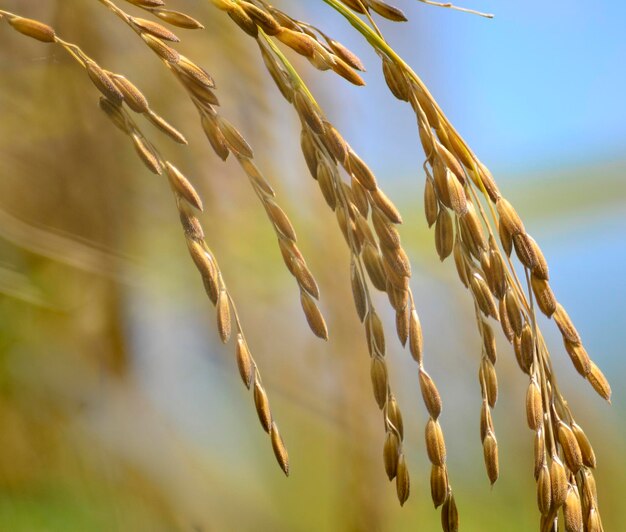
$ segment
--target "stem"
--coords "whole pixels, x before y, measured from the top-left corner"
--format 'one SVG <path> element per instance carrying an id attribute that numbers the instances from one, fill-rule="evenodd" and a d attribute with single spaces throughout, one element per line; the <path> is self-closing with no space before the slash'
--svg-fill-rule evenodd
<path id="1" fill-rule="evenodd" d="M 482 17 L 491 19 L 494 18 L 494 14 L 485 13 L 470 9 L 466 8 L 459 7 L 447 2 L 445 3 L 437 2 L 430 0 L 417 0 L 425 4 L 438 7 L 447 8 L 461 12 L 477 15 Z"/>

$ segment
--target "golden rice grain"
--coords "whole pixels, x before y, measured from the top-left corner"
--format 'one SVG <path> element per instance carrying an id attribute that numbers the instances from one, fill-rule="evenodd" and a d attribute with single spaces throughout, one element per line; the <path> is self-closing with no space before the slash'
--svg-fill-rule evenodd
<path id="1" fill-rule="evenodd" d="M 265 391 L 258 379 L 255 379 L 254 386 L 254 399 L 255 405 L 260 422 L 265 431 L 269 433 L 271 428 L 272 420 L 268 399 Z"/>
<path id="2" fill-rule="evenodd" d="M 567 495 L 568 485 L 566 472 L 562 462 L 557 456 L 552 456 L 552 461 L 550 467 L 551 495 L 552 507 L 556 509 L 560 508 L 565 502 Z"/>
<path id="3" fill-rule="evenodd" d="M 8 18 L 8 22 L 14 29 L 23 34 L 42 42 L 50 43 L 55 42 L 55 32 L 53 28 L 41 22 L 26 18 L 16 16 Z"/>
<path id="4" fill-rule="evenodd" d="M 397 496 L 399 500 L 401 507 L 405 503 L 409 496 L 410 492 L 410 480 L 408 470 L 405 459 L 404 454 L 400 454 L 398 461 L 396 479 L 396 486 Z"/>
<path id="5" fill-rule="evenodd" d="M 431 470 L 430 482 L 431 488 L 431 496 L 436 509 L 444 503 L 448 494 L 448 478 L 446 466 L 432 465 Z"/>
<path id="6" fill-rule="evenodd" d="M 397 472 L 399 456 L 399 443 L 398 436 L 392 431 L 388 431 L 386 435 L 383 453 L 384 464 L 386 473 L 390 481 L 396 476 Z"/>
<path id="7" fill-rule="evenodd" d="M 483 442 L 484 459 L 488 477 L 492 485 L 497 481 L 499 474 L 498 447 L 494 433 L 489 430 Z"/>
<path id="8" fill-rule="evenodd" d="M 439 422 L 431 418 L 428 420 L 425 431 L 425 436 L 427 453 L 430 460 L 433 465 L 444 466 L 446 458 L 446 449 L 442 431 Z"/>
<path id="9" fill-rule="evenodd" d="M 566 532 L 583 532 L 583 521 L 581 505 L 578 490 L 575 486 L 571 486 L 568 491 L 563 510 L 565 528 Z"/>
<path id="10" fill-rule="evenodd" d="M 326 340 L 328 339 L 328 332 L 326 324 L 322 314 L 312 296 L 302 289 L 300 293 L 301 299 L 301 304 L 310 328 L 315 335 L 320 338 Z"/>
<path id="11" fill-rule="evenodd" d="M 231 334 L 231 319 L 230 304 L 227 293 L 223 290 L 220 290 L 217 301 L 217 324 L 220 337 L 223 343 L 228 342 Z"/>
<path id="12" fill-rule="evenodd" d="M 251 356 L 248 348 L 243 336 L 239 333 L 237 337 L 236 355 L 239 372 L 242 379 L 247 388 L 250 388 L 252 382 L 253 368 Z"/>
<path id="13" fill-rule="evenodd" d="M 584 465 L 588 467 L 595 468 L 596 466 L 596 459 L 595 454 L 587 436 L 581 427 L 577 424 L 574 421 L 571 426 L 572 431 L 578 443 L 582 456 L 582 460 Z"/>
<path id="14" fill-rule="evenodd" d="M 270 433 L 273 450 L 276 458 L 281 468 L 287 477 L 289 474 L 289 460 L 288 453 L 278 429 L 278 428 L 275 422 L 272 422 L 270 429 Z"/>
<path id="15" fill-rule="evenodd" d="M 428 411 L 433 420 L 437 420 L 441 412 L 442 406 L 441 398 L 434 382 L 430 376 L 420 367 L 419 376 L 421 393 L 425 404 Z"/>

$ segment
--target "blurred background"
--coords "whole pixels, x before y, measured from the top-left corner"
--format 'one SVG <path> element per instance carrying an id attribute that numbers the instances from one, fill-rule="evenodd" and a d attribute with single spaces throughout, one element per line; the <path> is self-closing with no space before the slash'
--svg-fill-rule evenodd
<path id="1" fill-rule="evenodd" d="M 282 476 L 235 366 L 233 345 L 223 346 L 216 335 L 214 313 L 187 253 L 168 186 L 143 168 L 129 144 L 96 107 L 98 95 L 83 72 L 60 50 L 29 40 L 0 23 L 0 529 L 15 531 L 257 531 L 390 531 L 439 529 L 439 513 L 432 509 L 422 430 L 426 420 L 417 385 L 416 366 L 392 337 L 393 317 L 382 297 L 378 303 L 389 326 L 391 379 L 404 414 L 412 496 L 401 510 L 382 466 L 383 429 L 371 392 L 366 347 L 350 295 L 348 255 L 333 218 L 306 169 L 298 147 L 298 122 L 262 67 L 256 45 L 207 2 L 170 0 L 169 7 L 190 13 L 206 26 L 206 31 L 184 32 L 178 49 L 211 72 L 217 83 L 222 113 L 242 131 L 298 231 L 300 246 L 319 282 L 330 333 L 328 344 L 313 338 L 300 311 L 296 285 L 283 266 L 274 235 L 242 173 L 231 159 L 223 164 L 208 147 L 190 101 L 144 45 L 96 0 L 4 1 L 3 8 L 50 23 L 64 39 L 78 43 L 104 67 L 125 74 L 147 94 L 153 108 L 186 134 L 190 146 L 181 148 L 153 131 L 155 142 L 192 181 L 206 202 L 202 222 L 236 301 L 291 457 L 291 478 Z M 554 291 L 575 322 L 588 350 L 613 384 L 613 405 L 605 405 L 572 369 L 553 323 L 542 322 L 564 393 L 596 449 L 600 506 L 606 531 L 626 530 L 622 490 L 626 473 L 626 360 L 623 355 L 626 242 L 626 106 L 623 101 L 626 4 L 617 0 L 592 4 L 581 0 L 502 2 L 467 0 L 462 5 L 497 14 L 494 21 L 427 6 L 412 0 L 395 0 L 410 18 L 409 24 L 380 23 L 387 38 L 423 78 L 456 127 L 491 170 L 548 257 Z M 412 284 L 425 333 L 426 364 L 442 392 L 451 478 L 465 531 L 535 530 L 538 522 L 532 466 L 532 434 L 526 427 L 524 409 L 526 381 L 502 337 L 497 368 L 501 391 L 494 417 L 500 450 L 500 478 L 492 490 L 484 472 L 479 430 L 480 391 L 477 378 L 480 350 L 471 303 L 449 262 L 440 264 L 422 214 L 423 160 L 412 113 L 386 91 L 377 58 L 346 22 L 322 2 L 275 0 L 292 15 L 317 24 L 364 59 L 367 86 L 359 89 L 293 58 L 331 120 L 370 165 L 406 220 L 400 232 L 413 262 Z"/>

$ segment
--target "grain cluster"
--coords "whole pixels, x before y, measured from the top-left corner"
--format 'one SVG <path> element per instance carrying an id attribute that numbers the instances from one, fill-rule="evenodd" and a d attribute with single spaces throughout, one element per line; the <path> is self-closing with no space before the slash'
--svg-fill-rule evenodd
<path id="1" fill-rule="evenodd" d="M 575 370 L 608 402 L 612 391 L 605 377 L 586 352 L 579 333 L 552 290 L 548 265 L 543 253 L 511 202 L 504 197 L 492 176 L 454 128 L 419 77 L 389 45 L 373 19 L 377 15 L 398 23 L 407 19 L 401 10 L 381 0 L 323 0 L 349 21 L 380 57 L 382 74 L 392 95 L 409 106 L 416 119 L 417 134 L 424 151 L 424 208 L 427 225 L 433 228 L 435 251 L 441 261 L 451 261 L 472 302 L 478 335 L 476 363 L 481 395 L 479 430 L 487 479 L 494 485 L 499 475 L 498 441 L 493 416 L 498 397 L 496 337 L 500 328 L 528 384 L 525 399 L 526 423 L 533 434 L 534 466 L 541 531 L 556 531 L 561 522 L 567 531 L 603 531 L 593 473 L 597 461 L 592 447 L 558 386 L 548 348 L 537 322 L 537 310 L 555 322 Z M 255 43 L 269 75 L 300 121 L 300 146 L 306 165 L 336 221 L 350 255 L 345 270 L 351 284 L 356 313 L 363 327 L 368 352 L 373 398 L 383 416 L 382 464 L 402 506 L 411 493 L 403 417 L 389 376 L 387 335 L 373 295 L 376 290 L 385 294 L 395 315 L 397 338 L 417 363 L 417 379 L 428 418 L 424 433 L 426 455 L 431 465 L 430 484 L 433 505 L 441 508 L 442 529 L 447 532 L 459 529 L 459 517 L 448 474 L 446 444 L 440 421 L 442 399 L 434 381 L 425 369 L 423 333 L 410 283 L 411 265 L 400 236 L 401 213 L 380 186 L 374 172 L 331 122 L 285 52 L 302 56 L 316 69 L 335 73 L 354 85 L 363 86 L 364 64 L 352 51 L 319 28 L 290 15 L 263 0 L 209 0 Z M 177 208 L 188 250 L 216 312 L 216 329 L 224 344 L 234 337 L 236 365 L 246 387 L 251 390 L 261 425 L 268 434 L 280 467 L 289 474 L 288 454 L 272 414 L 260 372 L 248 346 L 237 310 L 198 217 L 204 206 L 190 179 L 165 158 L 139 125 L 142 117 L 175 143 L 186 144 L 185 136 L 152 108 L 143 93 L 125 76 L 105 69 L 74 44 L 62 40 L 49 25 L 0 10 L 0 17 L 21 34 L 44 43 L 58 45 L 74 59 L 100 94 L 99 107 L 127 138 L 149 171 L 167 179 Z M 329 331 L 318 305 L 320 290 L 298 246 L 294 226 L 278 203 L 273 188 L 255 162 L 253 150 L 235 126 L 220 113 L 216 85 L 210 73 L 172 46 L 181 40 L 171 28 L 202 30 L 203 24 L 187 14 L 167 8 L 163 0 L 125 0 L 158 20 L 133 17 L 112 0 L 97 0 L 129 27 L 179 82 L 197 110 L 200 123 L 212 149 L 222 161 L 232 155 L 248 179 L 274 231 L 286 267 L 296 281 L 304 314 L 313 334 L 326 340 Z M 476 13 L 450 4 L 421 0 L 422 3 Z"/>

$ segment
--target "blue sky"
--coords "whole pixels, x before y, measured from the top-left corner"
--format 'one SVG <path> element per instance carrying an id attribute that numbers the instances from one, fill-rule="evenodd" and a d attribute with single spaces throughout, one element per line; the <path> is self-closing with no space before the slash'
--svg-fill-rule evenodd
<path id="1" fill-rule="evenodd" d="M 453 122 L 477 153 L 496 172 L 515 173 L 547 167 L 575 166 L 581 162 L 623 157 L 626 150 L 626 68 L 626 32 L 626 2 L 615 0 L 596 2 L 573 0 L 499 2 L 482 0 L 465 0 L 461 5 L 495 13 L 496 19 L 490 20 L 424 5 L 414 0 L 395 0 L 412 21 L 407 24 L 383 23 L 381 27 L 389 40 L 423 78 Z M 335 15 L 327 5 L 311 4 L 315 18 L 336 37 L 357 50 L 371 71 L 365 75 L 368 87 L 364 89 L 340 88 L 350 99 L 354 113 L 360 113 L 365 123 L 378 125 L 379 136 L 359 127 L 349 129 L 348 113 L 337 110 L 335 120 L 344 121 L 353 143 L 376 158 L 392 160 L 397 173 L 415 166 L 414 123 L 406 108 L 392 99 L 378 79 L 378 62 L 340 16 Z M 390 136 L 396 139 L 397 150 L 390 154 L 388 144 L 379 141 Z"/>

